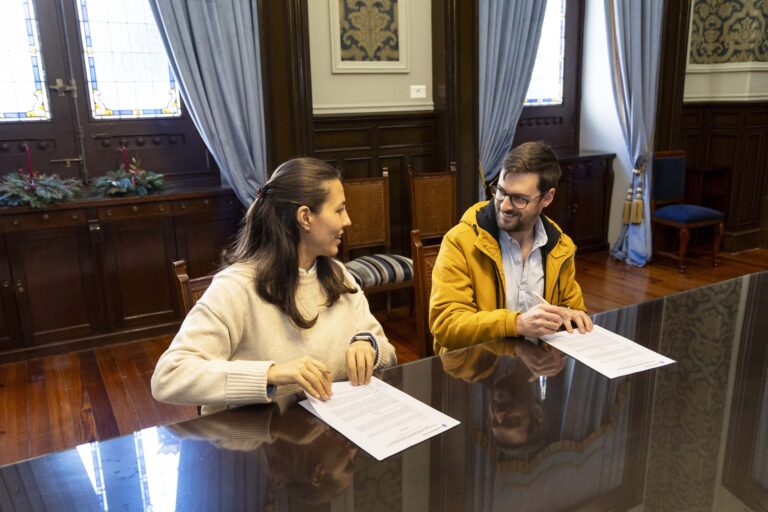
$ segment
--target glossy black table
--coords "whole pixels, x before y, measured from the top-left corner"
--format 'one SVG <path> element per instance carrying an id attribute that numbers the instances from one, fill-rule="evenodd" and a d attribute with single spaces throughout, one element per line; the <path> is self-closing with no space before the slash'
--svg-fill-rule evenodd
<path id="1" fill-rule="evenodd" d="M 702 511 L 767 510 L 768 504 L 768 273 L 759 273 L 596 316 L 595 322 L 677 360 L 677 364 L 612 381 L 555 351 L 541 349 L 525 341 L 503 340 L 382 371 L 381 378 L 462 422 L 456 428 L 379 463 L 295 404 L 295 397 L 283 397 L 278 404 L 244 407 L 165 427 L 155 428 L 0 468 L 0 510 L 181 510 L 465 511 L 517 510 L 532 511 L 587 510 Z M 547 372 L 546 386 L 537 376 Z"/>

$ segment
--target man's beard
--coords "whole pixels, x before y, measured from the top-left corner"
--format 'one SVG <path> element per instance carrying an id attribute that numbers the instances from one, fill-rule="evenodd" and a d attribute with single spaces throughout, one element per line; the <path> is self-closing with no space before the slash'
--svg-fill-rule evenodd
<path id="1" fill-rule="evenodd" d="M 513 212 L 514 217 L 510 219 L 502 218 L 502 212 L 501 205 L 496 205 L 496 218 L 497 224 L 500 229 L 509 233 L 519 233 L 531 230 L 535 222 L 535 217 L 526 216 L 523 212 L 518 210 Z"/>

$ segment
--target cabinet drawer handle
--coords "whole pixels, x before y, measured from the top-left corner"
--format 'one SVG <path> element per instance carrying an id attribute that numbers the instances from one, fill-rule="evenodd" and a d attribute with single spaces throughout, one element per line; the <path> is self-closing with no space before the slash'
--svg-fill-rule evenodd
<path id="1" fill-rule="evenodd" d="M 19 226 L 20 224 L 20 223 L 19 219 L 13 219 L 12 221 L 12 225 L 15 226 Z"/>
<path id="2" fill-rule="evenodd" d="M 2 283 L 2 287 L 5 288 L 9 288 L 10 286 L 10 281 L 8 280 L 3 280 Z"/>
<path id="3" fill-rule="evenodd" d="M 164 206 L 159 204 L 158 209 L 160 212 L 164 212 L 165 210 Z"/>
<path id="4" fill-rule="evenodd" d="M 579 204 L 575 203 L 573 203 L 571 209 L 572 213 L 576 213 L 579 207 Z"/>
<path id="5" fill-rule="evenodd" d="M 136 205 L 132 206 L 131 210 L 135 213 L 136 212 L 138 212 L 138 206 L 134 206 Z"/>
<path id="6" fill-rule="evenodd" d="M 210 200 L 208 199 L 204 199 L 204 203 L 205 205 L 209 205 L 210 204 Z"/>
<path id="7" fill-rule="evenodd" d="M 16 283 L 17 292 L 20 293 L 24 293 L 25 289 L 21 280 L 18 280 Z"/>
<path id="8" fill-rule="evenodd" d="M 180 206 L 180 208 L 183 209 L 181 210 L 186 209 L 186 207 L 187 207 L 185 203 L 181 203 Z"/>
<path id="9" fill-rule="evenodd" d="M 49 214 L 43 214 L 43 217 L 42 215 L 43 220 L 49 220 L 50 218 Z"/>
<path id="10" fill-rule="evenodd" d="M 110 217 L 112 216 L 112 212 L 111 210 L 107 210 L 106 212 L 106 216 Z"/>
<path id="11" fill-rule="evenodd" d="M 76 220 L 78 219 L 78 215 L 76 214 L 72 214 L 71 216 L 72 220 Z"/>

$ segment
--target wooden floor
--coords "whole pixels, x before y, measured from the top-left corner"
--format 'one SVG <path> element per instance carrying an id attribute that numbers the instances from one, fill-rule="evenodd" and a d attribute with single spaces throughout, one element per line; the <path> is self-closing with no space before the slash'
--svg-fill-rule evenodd
<path id="1" fill-rule="evenodd" d="M 0 465 L 71 447 L 89 441 L 106 439 L 151 426 L 173 423 L 196 415 L 196 409 L 156 403 L 151 397 L 149 383 L 155 362 L 170 341 L 170 337 L 161 337 L 86 351 L 0 365 Z M 631 267 L 612 260 L 605 252 L 577 257 L 577 274 L 590 312 L 600 312 L 678 292 L 754 272 L 768 269 L 768 249 L 759 249 L 734 255 L 722 254 L 721 265 L 714 269 L 706 257 L 691 260 L 687 274 L 679 274 L 673 262 L 659 261 L 642 268 Z M 413 344 L 415 325 L 413 318 L 401 315 L 385 323 L 385 330 L 397 349 L 400 363 L 419 357 Z"/>

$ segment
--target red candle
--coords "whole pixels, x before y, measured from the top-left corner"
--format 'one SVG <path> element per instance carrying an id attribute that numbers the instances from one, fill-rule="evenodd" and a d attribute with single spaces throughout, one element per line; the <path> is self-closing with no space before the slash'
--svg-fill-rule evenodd
<path id="1" fill-rule="evenodd" d="M 34 174 L 33 171 L 31 154 L 31 150 L 28 144 L 25 144 L 25 148 L 27 167 L 27 171 L 30 177 L 33 177 Z"/>
<path id="2" fill-rule="evenodd" d="M 124 168 L 126 172 L 130 172 L 130 163 L 128 155 L 127 148 L 123 145 L 121 149 L 123 158 Z"/>

